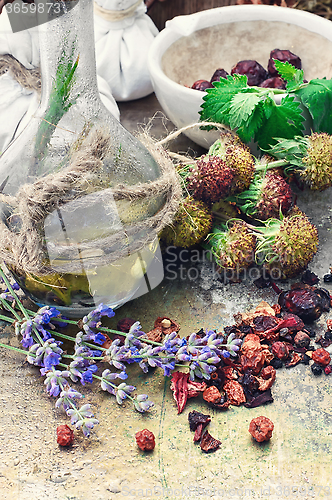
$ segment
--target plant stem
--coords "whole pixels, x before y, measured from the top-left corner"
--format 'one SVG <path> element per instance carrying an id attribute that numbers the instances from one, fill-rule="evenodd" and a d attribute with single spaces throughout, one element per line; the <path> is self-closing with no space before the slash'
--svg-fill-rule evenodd
<path id="1" fill-rule="evenodd" d="M 12 313 L 16 319 L 16 320 L 21 321 L 22 319 L 12 307 L 9 302 L 4 299 L 1 297 L 0 296 L 0 301 L 3 305 L 5 309 Z"/>
<path id="2" fill-rule="evenodd" d="M 107 327 L 98 327 L 98 331 L 104 332 L 107 333 L 111 333 L 121 335 L 126 337 L 129 334 L 124 332 L 123 332 L 106 328 Z M 134 336 L 135 338 L 136 339 L 144 341 L 146 343 L 148 343 L 153 345 L 160 346 L 164 344 L 157 342 L 144 338 Z"/>
<path id="3" fill-rule="evenodd" d="M 11 293 L 26 319 L 30 319 L 29 315 L 21 302 L 21 301 L 18 296 L 13 289 L 7 277 L 4 273 L 0 266 L 0 276 L 4 281 L 7 286 L 7 287 L 10 292 Z"/>
<path id="4" fill-rule="evenodd" d="M 23 354 L 26 355 L 28 354 L 30 356 L 35 357 L 35 354 L 31 353 L 29 353 L 29 351 L 17 348 L 18 347 L 11 346 L 7 344 L 4 344 L 0 343 L 0 347 L 4 347 L 5 348 L 10 349 Z"/>
<path id="5" fill-rule="evenodd" d="M 3 315 L 0 315 L 0 320 L 2 320 L 12 324 L 13 323 L 17 320 L 14 319 Z"/>

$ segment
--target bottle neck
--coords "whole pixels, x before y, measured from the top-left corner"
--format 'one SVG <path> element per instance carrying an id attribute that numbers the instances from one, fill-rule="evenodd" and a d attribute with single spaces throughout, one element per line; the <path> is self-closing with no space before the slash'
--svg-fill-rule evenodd
<path id="1" fill-rule="evenodd" d="M 54 11 L 59 13 L 59 9 L 64 12 L 61 16 L 39 25 L 40 54 L 41 64 L 42 84 L 41 107 L 47 107 L 56 81 L 59 88 L 68 78 L 70 89 L 70 99 L 83 101 L 88 96 L 85 94 L 99 96 L 97 88 L 96 66 L 93 21 L 93 0 L 63 1 L 54 1 L 36 0 L 37 6 L 37 12 L 41 13 L 41 20 L 45 20 L 45 11 L 52 2 Z M 72 3 L 76 4 L 72 8 Z"/>

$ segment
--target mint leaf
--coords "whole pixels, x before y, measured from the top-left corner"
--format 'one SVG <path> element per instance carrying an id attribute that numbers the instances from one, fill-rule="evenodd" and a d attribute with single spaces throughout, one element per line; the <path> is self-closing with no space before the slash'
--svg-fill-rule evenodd
<path id="1" fill-rule="evenodd" d="M 303 88 L 298 90 L 296 94 L 301 100 L 304 105 L 308 109 L 313 120 L 313 128 L 315 132 L 325 132 L 331 135 L 332 133 L 332 80 L 320 79 L 313 79 Z"/>
<path id="2" fill-rule="evenodd" d="M 234 76 L 228 76 L 227 79 L 222 79 L 219 81 L 214 82 L 214 88 L 207 89 L 207 93 L 203 98 L 204 101 L 201 107 L 200 118 L 203 121 L 212 121 L 229 125 L 229 113 L 230 111 L 232 98 L 241 90 L 247 88 L 247 77 L 244 75 L 239 75 L 235 74 Z"/>
<path id="3" fill-rule="evenodd" d="M 300 103 L 294 100 L 294 96 L 286 95 L 281 101 L 280 105 L 276 105 L 272 99 L 266 99 L 264 103 L 264 112 L 266 117 L 268 116 L 265 123 L 258 129 L 255 135 L 255 140 L 257 141 L 260 148 L 265 149 L 276 143 L 276 138 L 281 137 L 291 139 L 298 135 L 301 135 L 303 128 L 303 124 L 304 118 L 301 113 Z"/>

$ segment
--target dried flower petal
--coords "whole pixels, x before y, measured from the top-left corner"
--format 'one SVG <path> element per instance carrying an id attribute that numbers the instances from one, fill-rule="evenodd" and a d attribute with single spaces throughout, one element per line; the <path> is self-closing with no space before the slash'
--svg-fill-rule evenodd
<path id="1" fill-rule="evenodd" d="M 188 419 L 191 431 L 195 431 L 194 439 L 194 443 L 200 440 L 202 435 L 202 432 L 209 423 L 211 420 L 210 416 L 194 410 L 188 414 Z"/>
<path id="2" fill-rule="evenodd" d="M 216 451 L 220 446 L 222 442 L 214 438 L 210 435 L 208 431 L 205 431 L 205 432 L 202 437 L 200 445 L 203 452 L 208 453 Z"/>

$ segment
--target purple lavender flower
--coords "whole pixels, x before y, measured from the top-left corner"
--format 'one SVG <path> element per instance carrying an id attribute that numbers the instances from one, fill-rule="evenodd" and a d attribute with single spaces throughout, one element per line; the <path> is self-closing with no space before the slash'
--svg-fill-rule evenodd
<path id="1" fill-rule="evenodd" d="M 72 405 L 75 405 L 74 399 L 79 399 L 83 398 L 83 395 L 68 385 L 66 380 L 66 384 L 67 385 L 63 384 L 64 388 L 61 392 L 60 394 L 60 398 L 56 401 L 56 405 L 55 403 L 56 408 L 61 408 L 61 404 L 66 412 Z"/>
<path id="2" fill-rule="evenodd" d="M 44 366 L 46 370 L 50 370 L 52 366 L 55 366 L 59 364 L 61 359 L 61 354 L 60 354 L 53 351 L 51 352 L 45 356 L 43 362 L 44 362 Z"/>
<path id="3" fill-rule="evenodd" d="M 100 321 L 103 316 L 108 316 L 106 317 L 112 318 L 115 314 L 112 308 L 105 306 L 101 303 L 95 310 L 91 311 L 88 315 L 83 317 L 83 328 L 86 332 L 90 330 L 91 328 L 95 328 Z"/>
<path id="4" fill-rule="evenodd" d="M 90 347 L 83 345 L 79 345 L 75 344 L 75 356 L 84 358 L 97 357 L 102 357 L 102 351 L 91 349 Z"/>
<path id="5" fill-rule="evenodd" d="M 236 356 L 236 355 L 239 350 L 242 343 L 242 340 L 237 338 L 236 337 L 235 333 L 231 333 L 228 337 L 226 347 L 229 352 L 232 356 Z"/>
<path id="6" fill-rule="evenodd" d="M 107 369 L 103 371 L 102 375 L 101 386 L 102 390 L 106 391 L 113 395 L 116 395 L 117 386 L 111 382 L 119 378 L 123 380 L 124 380 L 129 376 L 123 371 L 119 373 L 115 372 L 111 372 L 109 369 Z"/>
<path id="7" fill-rule="evenodd" d="M 66 379 L 69 375 L 68 371 L 51 370 L 46 373 L 46 377 L 44 383 L 46 386 L 46 390 L 51 396 L 56 397 L 58 396 L 63 386 L 68 385 L 68 383 Z"/>
<path id="8" fill-rule="evenodd" d="M 169 354 L 173 354 L 177 352 L 179 346 L 184 345 L 182 344 L 183 340 L 178 337 L 176 332 L 172 332 L 172 333 L 166 335 L 163 342 L 163 347 L 165 352 Z"/>
<path id="9" fill-rule="evenodd" d="M 104 335 L 99 332 L 95 332 L 91 330 L 89 326 L 85 324 L 86 325 L 83 325 L 84 334 L 83 332 L 79 332 L 76 336 L 76 344 L 80 344 L 87 341 L 89 342 L 93 342 L 99 345 L 101 345 L 105 342 L 106 338 Z"/>
<path id="10" fill-rule="evenodd" d="M 114 339 L 110 347 L 105 351 L 104 361 L 108 362 L 112 366 L 113 366 L 117 369 L 124 371 L 126 368 L 123 362 L 128 360 L 132 358 L 132 354 L 131 350 L 124 346 L 120 346 L 120 339 Z"/>
<path id="11" fill-rule="evenodd" d="M 80 409 L 74 408 L 69 409 L 66 411 L 67 415 L 71 417 L 71 424 L 74 425 L 77 429 L 81 428 L 85 436 L 89 438 L 91 430 L 100 422 L 96 419 L 95 419 L 93 414 L 90 410 L 92 406 L 89 404 L 84 404 Z"/>
<path id="12" fill-rule="evenodd" d="M 28 362 L 35 365 L 44 367 L 41 371 L 43 376 L 52 366 L 59 364 L 63 350 L 58 346 L 62 343 L 51 338 L 42 345 L 38 344 L 33 344 L 29 349 L 29 353 L 35 356 L 28 355 Z"/>
<path id="13" fill-rule="evenodd" d="M 83 386 L 86 383 L 91 383 L 93 379 L 93 375 L 98 369 L 97 364 L 90 364 L 89 360 L 87 360 L 82 357 L 77 357 L 69 364 L 68 369 L 70 373 L 70 377 L 73 382 L 80 381 Z"/>
<path id="14" fill-rule="evenodd" d="M 153 408 L 154 404 L 153 402 L 148 400 L 148 395 L 144 394 L 140 394 L 142 395 L 137 395 L 136 399 L 134 401 L 134 405 L 136 410 L 142 413 L 148 411 L 152 406 Z"/>
<path id="15" fill-rule="evenodd" d="M 127 385 L 126 383 L 121 383 L 118 387 L 117 385 L 116 395 L 116 399 L 119 405 L 121 405 L 124 400 L 136 389 L 134 386 Z"/>
<path id="16" fill-rule="evenodd" d="M 166 358 L 162 358 L 161 360 L 161 364 L 159 366 L 163 369 L 164 375 L 164 376 L 169 377 L 172 371 L 174 370 L 175 366 L 175 360 L 171 360 L 171 361 Z"/>

